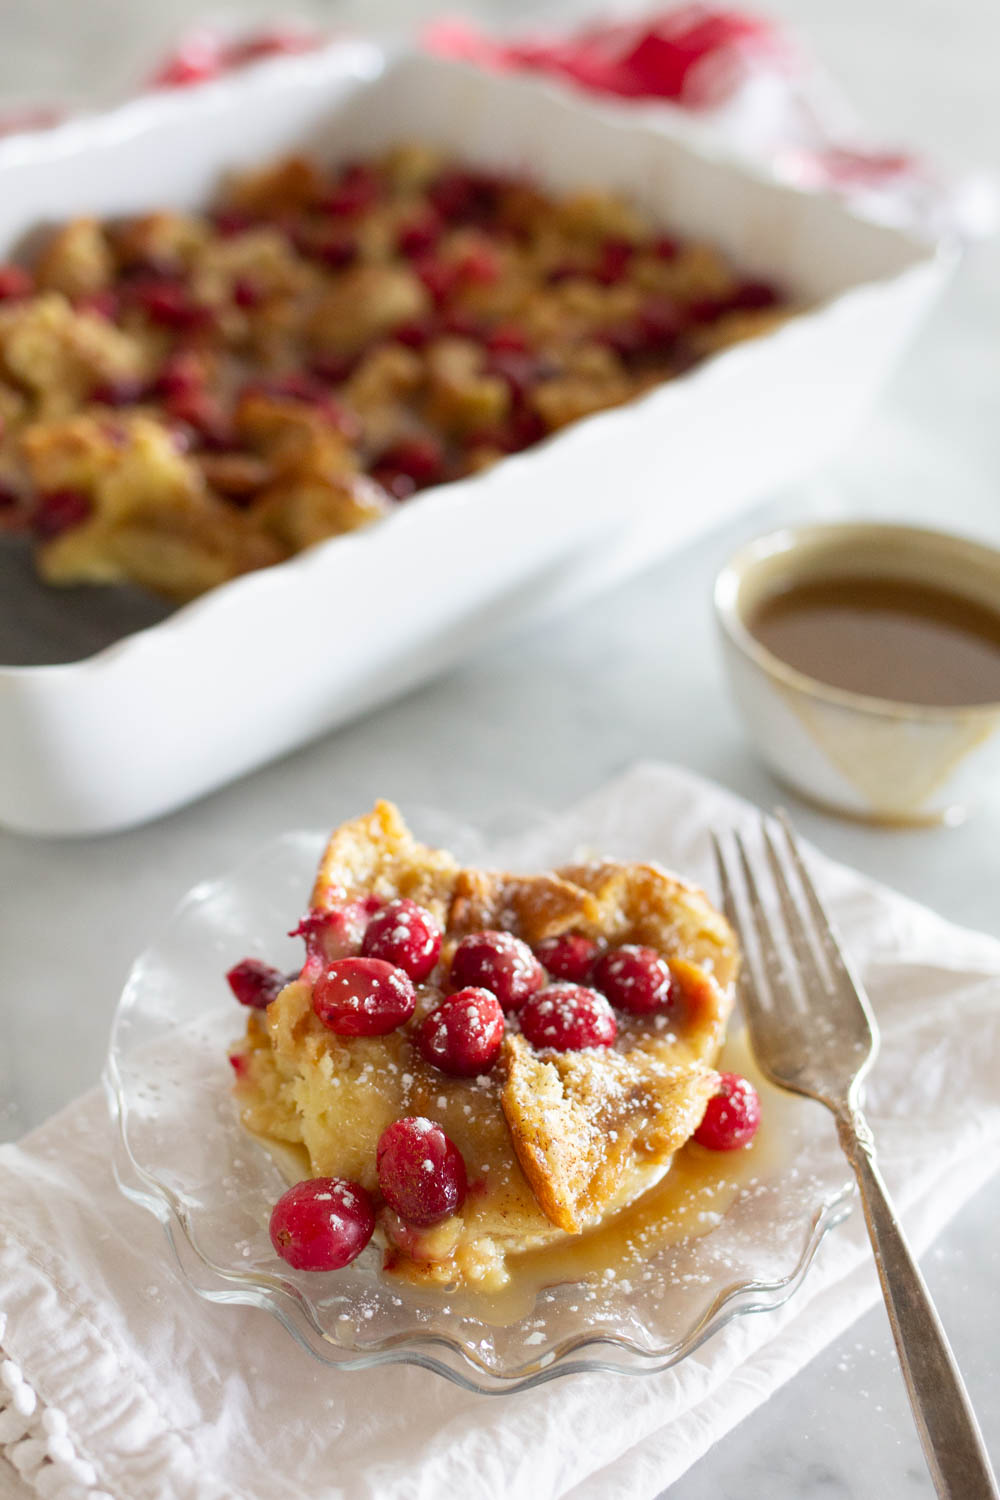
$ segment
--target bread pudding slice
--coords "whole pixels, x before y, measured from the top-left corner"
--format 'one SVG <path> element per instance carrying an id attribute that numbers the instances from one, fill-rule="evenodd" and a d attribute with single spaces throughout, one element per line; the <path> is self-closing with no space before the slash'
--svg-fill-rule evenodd
<path id="1" fill-rule="evenodd" d="M 245 1035 L 232 1055 L 242 1121 L 258 1138 L 299 1149 L 303 1177 L 344 1179 L 370 1193 L 388 1270 L 416 1282 L 493 1289 L 503 1284 L 518 1253 L 598 1226 L 663 1177 L 674 1154 L 694 1133 L 719 1082 L 713 1067 L 730 1011 L 737 954 L 732 932 L 701 891 L 654 865 L 603 860 L 527 877 L 460 867 L 450 854 L 415 842 L 393 805 L 380 801 L 371 813 L 335 830 L 322 859 L 303 931 L 308 954 L 302 973 L 253 1001 Z M 380 938 L 414 952 L 409 902 L 440 930 L 440 946 L 421 959 L 407 1017 L 376 1035 L 331 1029 L 331 980 L 339 971 L 374 962 L 356 955 L 382 951 L 370 938 L 382 911 Z M 380 1163 L 381 1143 L 393 1122 L 416 1120 L 441 1129 L 465 1162 L 463 1191 L 452 1212 L 402 1214 Z M 566 982 L 570 967 L 586 963 L 589 984 Z M 654 973 L 660 991 L 648 994 L 639 964 Z M 469 964 L 479 964 L 477 987 L 467 989 Z M 371 1016 L 345 1023 L 364 1030 Z"/>

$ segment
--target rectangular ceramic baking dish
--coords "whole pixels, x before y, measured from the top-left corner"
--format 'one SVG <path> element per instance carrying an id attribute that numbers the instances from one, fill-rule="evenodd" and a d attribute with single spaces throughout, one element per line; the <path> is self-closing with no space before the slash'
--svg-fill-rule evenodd
<path id="1" fill-rule="evenodd" d="M 768 336 L 736 347 L 626 407 L 598 414 L 479 476 L 428 490 L 370 530 L 332 539 L 282 565 L 242 577 L 82 661 L 0 669 L 0 822 L 29 833 L 88 834 L 129 826 L 170 810 L 344 721 L 448 665 L 506 624 L 560 607 L 650 561 L 764 492 L 805 472 L 837 447 L 868 404 L 947 271 L 947 258 L 894 229 L 861 220 L 832 198 L 790 190 L 707 147 L 684 121 L 656 121 L 539 81 L 484 74 L 453 63 L 352 43 L 267 64 L 194 91 L 152 95 L 106 114 L 0 143 L 0 256 L 25 245 L 37 226 L 80 213 L 121 214 L 159 205 L 193 207 L 206 200 L 222 174 L 302 147 L 333 160 L 373 151 L 402 138 L 426 139 L 479 164 L 526 169 L 550 188 L 602 185 L 627 195 L 683 233 L 715 242 L 749 273 L 775 277 L 812 308 Z"/>

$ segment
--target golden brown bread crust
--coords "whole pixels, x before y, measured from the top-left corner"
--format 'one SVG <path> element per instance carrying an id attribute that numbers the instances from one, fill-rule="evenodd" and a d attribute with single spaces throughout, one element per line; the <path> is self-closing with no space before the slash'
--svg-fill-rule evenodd
<path id="1" fill-rule="evenodd" d="M 419 988 L 415 1020 L 385 1037 L 342 1038 L 325 1029 L 312 1010 L 310 985 L 300 980 L 288 984 L 266 1012 L 250 1015 L 238 1093 L 246 1125 L 258 1134 L 305 1148 L 310 1174 L 347 1176 L 376 1191 L 375 1146 L 384 1127 L 404 1114 L 424 1114 L 440 1122 L 466 1159 L 471 1188 L 461 1214 L 431 1232 L 413 1232 L 383 1210 L 380 1227 L 392 1245 L 392 1268 L 411 1279 L 488 1286 L 505 1280 L 507 1256 L 596 1224 L 646 1189 L 696 1127 L 717 1079 L 712 1067 L 729 1015 L 736 950 L 730 930 L 702 892 L 654 866 L 605 860 L 529 877 L 460 868 L 451 855 L 416 842 L 392 803 L 378 802 L 372 812 L 335 830 L 323 855 L 312 894 L 313 908 L 332 911 L 366 896 L 407 895 L 432 911 L 444 928 L 442 971 L 463 934 L 487 928 L 508 929 L 532 944 L 564 931 L 580 932 L 616 944 L 632 941 L 654 946 L 669 959 L 679 1001 L 667 1016 L 620 1016 L 616 1045 L 576 1052 L 535 1051 L 515 1029 L 508 1032 L 498 1067 L 478 1080 L 450 1077 L 423 1062 L 412 1043 L 411 1030 L 442 995 L 433 982 Z"/>

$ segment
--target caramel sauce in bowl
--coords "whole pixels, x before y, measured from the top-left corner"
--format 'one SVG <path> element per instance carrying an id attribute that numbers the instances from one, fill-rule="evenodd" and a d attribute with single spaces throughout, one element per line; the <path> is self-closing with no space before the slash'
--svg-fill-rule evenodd
<path id="1" fill-rule="evenodd" d="M 787 528 L 756 540 L 731 559 L 716 580 L 715 601 L 727 674 L 752 742 L 775 775 L 810 800 L 838 813 L 889 824 L 956 822 L 997 783 L 1000 772 L 1000 551 L 967 538 L 903 525 L 846 523 Z"/>

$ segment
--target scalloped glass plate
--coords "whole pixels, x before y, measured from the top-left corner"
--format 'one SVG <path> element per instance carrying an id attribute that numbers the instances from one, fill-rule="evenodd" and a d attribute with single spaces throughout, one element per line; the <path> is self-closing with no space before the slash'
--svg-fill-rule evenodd
<path id="1" fill-rule="evenodd" d="M 231 1094 L 227 1049 L 243 1030 L 243 1012 L 233 1003 L 222 974 L 237 958 L 253 953 L 283 968 L 295 967 L 301 944 L 283 936 L 297 917 L 325 839 L 320 834 L 291 834 L 275 840 L 228 876 L 196 886 L 133 968 L 115 1016 L 105 1079 L 115 1123 L 114 1166 L 121 1191 L 161 1219 L 183 1275 L 203 1299 L 266 1308 L 319 1361 L 347 1370 L 399 1362 L 417 1364 L 485 1394 L 522 1389 L 568 1373 L 602 1369 L 648 1374 L 675 1365 L 736 1316 L 763 1314 L 785 1302 L 799 1287 L 825 1234 L 850 1211 L 851 1191 L 839 1152 L 831 1152 L 829 1124 L 819 1109 L 761 1084 L 765 1121 L 750 1153 L 738 1153 L 711 1195 L 684 1216 L 683 1230 L 635 1265 L 594 1267 L 581 1279 L 540 1287 L 512 1310 L 400 1284 L 383 1275 L 375 1245 L 344 1271 L 322 1275 L 294 1271 L 274 1254 L 267 1229 L 271 1206 L 287 1184 L 274 1158 L 241 1128 Z M 469 833 L 451 828 L 441 841 L 471 859 Z M 753 1071 L 739 1040 L 726 1045 L 740 1071 Z"/>

